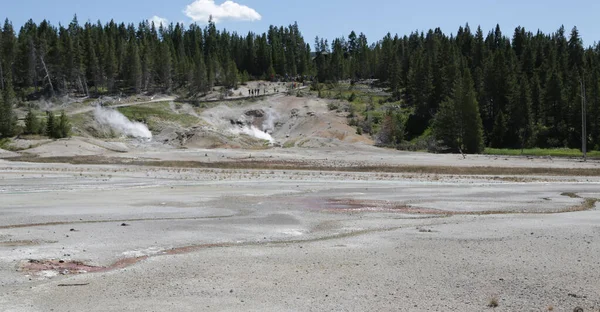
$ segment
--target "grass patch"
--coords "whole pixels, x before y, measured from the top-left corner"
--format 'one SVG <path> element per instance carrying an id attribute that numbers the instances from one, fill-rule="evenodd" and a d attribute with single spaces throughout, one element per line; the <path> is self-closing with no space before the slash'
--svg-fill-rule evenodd
<path id="1" fill-rule="evenodd" d="M 18 146 L 11 144 L 13 143 L 12 139 L 8 138 L 3 138 L 5 139 L 0 139 L 0 149 L 2 149 L 8 151 L 17 152 L 31 148 L 37 147 L 38 146 L 42 144 L 31 145 L 27 147 L 23 147 L 19 148 Z"/>
<path id="2" fill-rule="evenodd" d="M 98 99 L 94 98 L 87 98 L 83 100 L 82 103 L 86 105 L 89 105 L 98 101 Z"/>
<path id="3" fill-rule="evenodd" d="M 149 129 L 153 131 L 160 129 L 160 125 L 165 122 L 170 122 L 178 124 L 184 127 L 190 127 L 196 125 L 200 122 L 200 119 L 194 116 L 187 114 L 179 114 L 172 111 L 169 105 L 169 102 L 159 102 L 143 105 L 131 106 L 118 108 L 117 110 L 131 120 L 142 122 L 148 125 Z"/>
<path id="4" fill-rule="evenodd" d="M 371 109 L 378 109 L 388 98 L 389 96 L 381 95 L 379 91 L 370 89 L 367 85 L 360 85 L 352 86 L 348 84 L 320 84 L 320 93 L 322 98 L 340 100 L 354 104 L 354 108 L 358 111 L 365 111 L 368 105 L 372 105 Z"/>
<path id="5" fill-rule="evenodd" d="M 582 204 L 580 205 L 574 206 L 572 207 L 567 211 L 564 212 L 572 212 L 585 211 L 593 209 L 599 201 L 599 199 L 593 198 L 586 198 Z"/>
<path id="6" fill-rule="evenodd" d="M 584 157 L 581 151 L 577 149 L 546 149 L 536 148 L 520 150 L 521 149 L 501 149 L 487 148 L 483 153 L 489 155 L 514 156 L 533 156 L 542 157 L 546 156 L 557 157 Z M 591 151 L 586 154 L 590 158 L 600 158 L 600 151 Z"/>
<path id="7" fill-rule="evenodd" d="M 41 140 L 48 139 L 50 138 L 44 135 L 36 134 L 23 134 L 19 136 L 20 139 L 29 140 Z"/>
<path id="8" fill-rule="evenodd" d="M 404 141 L 397 145 L 397 149 L 406 151 L 423 152 L 437 152 L 440 148 L 438 143 L 433 135 L 431 127 L 429 127 L 418 137 L 416 137 L 409 141 Z"/>
<path id="9" fill-rule="evenodd" d="M 564 192 L 566 193 L 562 193 L 561 196 L 566 196 L 571 198 L 573 199 L 580 198 L 582 198 L 575 193 L 571 192 Z"/>
<path id="10" fill-rule="evenodd" d="M 10 150 L 12 141 L 10 138 L 3 138 L 5 139 L 0 139 L 0 149 L 9 150 Z"/>
<path id="11" fill-rule="evenodd" d="M 295 146 L 297 141 L 295 140 L 290 140 L 286 141 L 283 145 L 283 148 L 293 148 Z"/>
<path id="12" fill-rule="evenodd" d="M 84 129 L 86 124 L 87 124 L 93 120 L 92 113 L 88 113 L 84 114 L 77 114 L 70 116 L 69 115 L 69 120 L 72 126 L 74 127 Z"/>

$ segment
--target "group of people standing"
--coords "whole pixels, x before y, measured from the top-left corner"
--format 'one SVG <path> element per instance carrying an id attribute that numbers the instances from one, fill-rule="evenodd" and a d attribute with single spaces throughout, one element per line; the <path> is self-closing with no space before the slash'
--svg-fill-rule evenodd
<path id="1" fill-rule="evenodd" d="M 255 88 L 253 89 L 248 89 L 248 96 L 260 96 L 261 94 L 261 89 L 259 88 Z M 299 88 L 300 87 L 300 83 L 293 82 L 287 87 L 291 87 L 293 89 Z M 266 95 L 268 92 L 266 88 L 262 89 L 262 95 Z M 273 90 L 274 93 L 277 93 L 281 91 L 276 87 L 274 87 Z"/>
<path id="2" fill-rule="evenodd" d="M 251 96 L 259 96 L 260 94 L 260 89 L 258 88 L 254 89 L 249 89 L 248 91 L 248 95 Z M 263 95 L 267 94 L 266 93 L 266 90 L 263 90 Z"/>

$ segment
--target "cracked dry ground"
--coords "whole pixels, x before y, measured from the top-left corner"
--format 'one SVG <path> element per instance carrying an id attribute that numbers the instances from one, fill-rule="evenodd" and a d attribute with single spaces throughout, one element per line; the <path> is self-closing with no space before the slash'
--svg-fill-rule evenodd
<path id="1" fill-rule="evenodd" d="M 586 311 L 600 308 L 600 257 L 600 215 L 595 200 L 600 197 L 600 178 L 540 177 L 431 176 L 408 174 L 260 170 L 162 169 L 148 167 L 27 164 L 14 163 L 0 171 L 0 311 L 167 311 L 251 311 L 366 311 L 485 311 L 494 298 L 498 304 L 496 311 L 543 311 L 549 308 L 567 312 L 580 305 Z"/>

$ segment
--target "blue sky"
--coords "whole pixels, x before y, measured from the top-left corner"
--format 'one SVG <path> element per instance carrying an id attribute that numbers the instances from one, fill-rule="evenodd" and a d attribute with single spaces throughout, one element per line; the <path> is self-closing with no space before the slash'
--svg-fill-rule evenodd
<path id="1" fill-rule="evenodd" d="M 242 33 L 266 31 L 269 25 L 286 25 L 297 21 L 306 40 L 312 47 L 315 35 L 330 39 L 341 36 L 347 36 L 351 30 L 365 33 L 370 42 L 381 39 L 387 32 L 403 35 L 412 31 L 440 27 L 447 33 L 455 33 L 459 26 L 468 22 L 473 30 L 480 24 L 486 33 L 499 23 L 504 33 L 511 36 L 515 27 L 520 25 L 535 31 L 553 32 L 564 24 L 568 34 L 573 26 L 577 26 L 586 46 L 600 40 L 600 24 L 596 16 L 600 10 L 600 0 L 575 0 L 567 2 L 563 0 L 456 0 L 452 1 L 436 0 L 411 0 L 371 0 L 367 1 L 349 0 L 230 0 L 223 6 L 224 0 L 113 0 L 93 1 L 71 0 L 19 0 L 3 6 L 0 12 L 12 21 L 16 29 L 30 18 L 37 22 L 47 19 L 56 25 L 60 22 L 67 25 L 76 13 L 81 23 L 90 20 L 94 22 L 99 19 L 104 23 L 112 18 L 119 22 L 139 22 L 156 16 L 174 22 L 192 23 L 194 18 L 201 19 L 209 13 L 219 16 L 217 27 Z"/>

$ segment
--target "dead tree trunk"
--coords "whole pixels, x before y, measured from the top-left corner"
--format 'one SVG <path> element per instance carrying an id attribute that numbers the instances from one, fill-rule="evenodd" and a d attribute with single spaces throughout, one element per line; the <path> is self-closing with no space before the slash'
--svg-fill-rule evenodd
<path id="1" fill-rule="evenodd" d="M 53 86 L 51 77 L 44 60 L 42 56 L 40 56 L 40 59 L 44 68 L 46 75 L 44 78 L 44 79 L 48 79 L 48 82 L 50 87 L 50 91 L 51 97 L 54 97 L 54 88 Z"/>
<path id="2" fill-rule="evenodd" d="M 80 90 L 88 97 L 89 97 L 89 91 L 87 87 L 87 83 L 84 77 L 83 81 L 81 75 L 78 75 L 78 82 Z"/>

